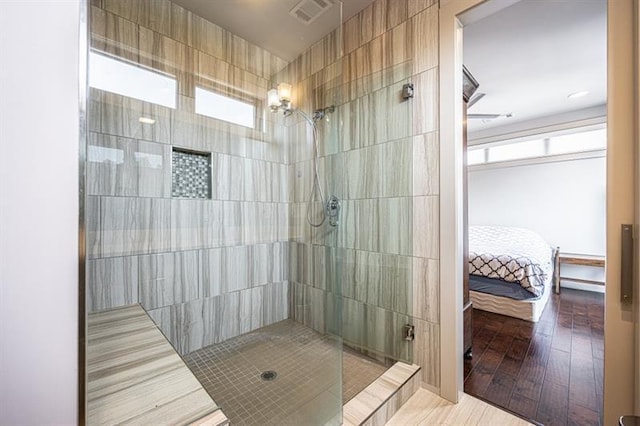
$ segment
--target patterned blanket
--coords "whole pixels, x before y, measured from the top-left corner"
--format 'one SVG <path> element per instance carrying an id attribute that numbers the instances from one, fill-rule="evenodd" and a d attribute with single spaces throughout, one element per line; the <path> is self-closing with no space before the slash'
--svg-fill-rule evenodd
<path id="1" fill-rule="evenodd" d="M 537 296 L 541 295 L 548 277 L 552 275 L 553 270 L 552 257 L 553 249 L 536 233 L 527 229 L 489 226 L 470 226 L 469 231 L 469 270 L 470 274 L 500 279 L 504 281 L 516 283 Z"/>

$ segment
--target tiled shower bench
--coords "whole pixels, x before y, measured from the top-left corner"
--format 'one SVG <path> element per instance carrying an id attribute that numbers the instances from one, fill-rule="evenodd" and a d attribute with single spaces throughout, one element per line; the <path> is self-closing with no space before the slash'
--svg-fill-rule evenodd
<path id="1" fill-rule="evenodd" d="M 89 314 L 88 324 L 87 365 L 87 423 L 92 425 L 133 424 L 148 425 L 157 424 L 212 426 L 228 424 L 228 420 L 140 305 L 132 305 L 106 311 Z"/>

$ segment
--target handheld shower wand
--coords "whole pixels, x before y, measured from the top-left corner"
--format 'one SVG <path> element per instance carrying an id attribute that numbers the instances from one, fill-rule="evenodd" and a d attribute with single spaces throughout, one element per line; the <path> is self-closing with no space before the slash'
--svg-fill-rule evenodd
<path id="1" fill-rule="evenodd" d="M 317 141 L 318 135 L 316 122 L 322 119 L 325 115 L 324 110 L 315 110 L 313 117 L 310 117 L 305 113 L 297 108 L 292 111 L 302 116 L 312 128 L 312 141 L 314 153 L 313 164 L 314 173 L 313 174 L 313 182 L 307 203 L 306 218 L 308 223 L 313 227 L 320 227 L 326 221 L 326 213 L 324 207 L 326 203 L 325 197 L 320 183 L 318 165 L 318 147 Z M 323 207 L 321 210 L 322 217 L 319 222 L 314 222 L 312 218 L 311 206 L 312 206 L 314 199 L 314 195 L 317 191 L 320 203 Z"/>
<path id="2" fill-rule="evenodd" d="M 336 110 L 334 105 L 315 110 L 312 117 L 311 117 L 299 109 L 293 108 L 291 104 L 291 86 L 287 84 L 281 83 L 278 88 L 269 90 L 268 95 L 268 102 L 272 112 L 283 111 L 285 116 L 289 116 L 293 114 L 298 114 L 312 127 L 313 161 L 313 182 L 307 203 L 306 220 L 313 227 L 320 227 L 325 222 L 328 214 L 331 218 L 330 222 L 332 226 L 337 226 L 340 207 L 339 200 L 334 196 L 327 205 L 319 176 L 318 165 L 319 156 L 318 149 L 318 133 L 316 123 L 321 120 L 329 113 L 333 113 Z M 313 222 L 311 207 L 314 201 L 314 196 L 317 192 L 322 207 L 320 211 L 322 216 L 319 222 Z"/>

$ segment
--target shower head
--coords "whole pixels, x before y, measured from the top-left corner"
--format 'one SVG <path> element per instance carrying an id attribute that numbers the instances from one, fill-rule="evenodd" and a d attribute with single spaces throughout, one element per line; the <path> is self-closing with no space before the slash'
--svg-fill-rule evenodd
<path id="1" fill-rule="evenodd" d="M 336 106 L 332 105 L 327 107 L 315 110 L 312 117 L 313 121 L 316 122 L 323 119 L 328 113 L 332 113 L 335 111 L 335 107 Z"/>

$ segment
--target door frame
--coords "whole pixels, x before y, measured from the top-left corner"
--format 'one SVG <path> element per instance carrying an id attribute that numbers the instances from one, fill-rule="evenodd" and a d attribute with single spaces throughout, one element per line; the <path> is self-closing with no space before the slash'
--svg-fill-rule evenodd
<path id="1" fill-rule="evenodd" d="M 636 171 L 637 154 L 635 147 L 639 145 L 636 117 L 640 109 L 638 105 L 638 31 L 637 27 L 639 0 L 609 0 L 607 4 L 607 58 L 608 80 L 607 131 L 608 141 L 607 164 L 607 266 L 606 270 L 607 290 L 605 297 L 605 343 L 604 424 L 615 424 L 619 415 L 634 413 L 635 378 L 640 372 L 635 366 L 636 345 L 640 349 L 640 344 L 635 343 L 635 324 L 640 315 L 620 303 L 620 223 L 634 223 L 639 183 Z M 440 171 L 440 235 L 441 397 L 457 403 L 463 392 L 463 351 L 462 286 L 463 255 L 462 250 L 463 222 L 463 205 L 462 180 L 464 171 L 462 157 L 462 29 L 464 25 L 479 19 L 516 2 L 512 0 L 441 0 L 439 17 Z M 473 8 L 487 2 L 481 11 Z M 467 12 L 462 23 L 459 17 L 462 12 Z M 638 290 L 636 278 L 636 306 Z"/>
<path id="2" fill-rule="evenodd" d="M 462 73 L 463 64 L 462 53 L 462 25 L 473 22 L 518 2 L 520 0 L 441 0 L 439 15 L 439 85 L 440 101 L 439 105 L 440 153 L 440 285 L 440 395 L 447 400 L 458 403 L 463 394 L 463 293 L 463 247 L 464 229 L 463 212 L 464 208 L 463 175 L 465 171 L 463 164 L 463 118 Z M 484 3 L 488 4 L 476 13 L 467 13 L 464 24 L 457 16 Z"/>
<path id="3" fill-rule="evenodd" d="M 638 0 L 608 0 L 607 63 L 608 82 L 607 91 L 608 98 L 607 113 L 607 226 L 605 318 L 604 411 L 604 424 L 616 424 L 619 415 L 634 413 L 635 387 L 638 373 L 635 369 L 635 329 L 637 321 L 634 315 L 634 308 L 638 300 L 637 282 L 635 286 L 634 303 L 628 305 L 620 303 L 621 291 L 620 283 L 621 271 L 621 224 L 634 224 L 637 201 L 636 170 L 637 122 L 636 102 L 637 84 L 636 77 L 637 58 L 634 54 L 635 37 L 634 30 L 634 5 L 638 7 Z"/>
<path id="4" fill-rule="evenodd" d="M 635 80 L 636 86 L 635 97 L 635 117 L 640 116 L 640 1 L 636 0 L 635 5 Z M 635 316 L 636 326 L 635 357 L 636 361 L 635 386 L 635 400 L 634 415 L 640 415 L 640 325 L 640 302 L 636 301 L 636 312 Z M 640 123 L 636 123 L 636 174 L 635 181 L 636 185 L 635 222 L 636 226 L 640 226 Z M 635 235 L 636 264 L 635 266 L 636 294 L 640 295 L 640 261 L 637 260 L 640 255 L 640 239 L 638 230 L 636 227 Z"/>

